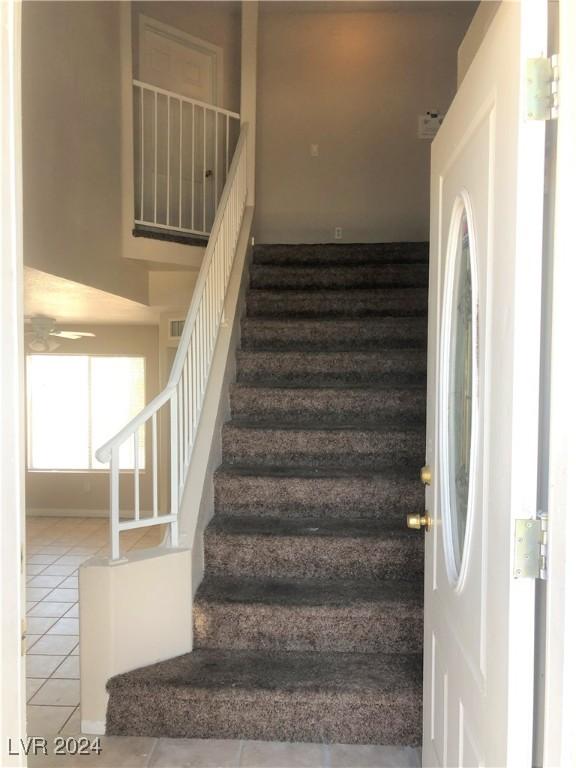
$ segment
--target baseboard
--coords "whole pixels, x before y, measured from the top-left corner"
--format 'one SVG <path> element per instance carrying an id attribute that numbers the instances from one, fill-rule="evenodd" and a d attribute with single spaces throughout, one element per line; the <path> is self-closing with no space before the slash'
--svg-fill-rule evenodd
<path id="1" fill-rule="evenodd" d="M 81 734 L 101 735 L 105 735 L 106 731 L 106 725 L 104 721 L 99 721 L 81 720 Z"/>
<path id="2" fill-rule="evenodd" d="M 77 508 L 73 509 L 43 508 L 30 508 L 26 510 L 26 517 L 69 517 L 108 518 L 110 513 L 105 509 L 81 509 Z M 123 512 L 121 511 L 120 516 L 121 520 L 134 519 L 134 512 Z M 141 517 L 145 517 L 152 516 L 152 511 L 141 510 Z"/>

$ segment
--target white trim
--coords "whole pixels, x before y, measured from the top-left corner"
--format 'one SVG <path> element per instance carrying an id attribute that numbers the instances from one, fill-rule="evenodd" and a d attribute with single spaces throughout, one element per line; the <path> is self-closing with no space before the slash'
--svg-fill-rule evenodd
<path id="1" fill-rule="evenodd" d="M 222 106 L 223 92 L 223 49 L 219 46 L 197 37 L 145 15 L 139 13 L 138 34 L 138 75 L 141 80 L 142 68 L 142 55 L 143 51 L 142 42 L 145 30 L 149 30 L 187 47 L 211 55 L 213 62 L 213 100 L 211 104 L 215 106 Z"/>
<path id="2" fill-rule="evenodd" d="M 548 536 L 549 550 L 547 594 L 543 768 L 572 768 L 576 763 L 576 730 L 573 725 L 576 709 L 576 558 L 573 553 L 576 536 L 576 413 L 574 406 L 574 392 L 576 385 L 576 365 L 573 352 L 576 309 L 574 290 L 576 283 L 576 262 L 574 258 L 574 188 L 576 172 L 576 12 L 575 0 L 560 0 L 560 105 L 558 121 L 554 229 L 550 380 L 550 430 L 549 437 Z"/>
<path id="3" fill-rule="evenodd" d="M 26 765 L 25 755 L 9 755 L 9 741 L 16 745 L 26 734 L 24 660 L 21 636 L 25 611 L 24 573 L 24 470 L 25 466 L 23 305 L 21 98 L 21 3 L 15 0 L 0 3 L 0 166 L 3 170 L 0 174 L 0 351 L 1 358 L 0 381 L 0 571 L 1 596 L 0 611 L 2 618 L 0 633 L 0 763 L 4 768 Z"/>
<path id="4" fill-rule="evenodd" d="M 95 721 L 81 719 L 81 731 L 83 734 L 96 735 L 105 735 L 106 731 L 106 725 L 105 721 Z"/>
<path id="5" fill-rule="evenodd" d="M 26 510 L 26 517 L 70 517 L 75 518 L 79 517 L 100 518 L 109 518 L 109 509 L 85 509 L 76 508 L 72 509 L 50 508 L 30 508 Z M 134 516 L 134 511 L 120 510 L 120 519 L 132 520 Z M 147 516 L 152 517 L 152 510 L 141 510 L 141 515 L 144 520 Z"/>

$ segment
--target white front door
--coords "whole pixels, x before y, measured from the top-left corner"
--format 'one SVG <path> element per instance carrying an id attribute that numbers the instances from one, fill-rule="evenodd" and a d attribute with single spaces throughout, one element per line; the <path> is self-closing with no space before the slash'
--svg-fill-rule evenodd
<path id="1" fill-rule="evenodd" d="M 524 119 L 525 59 L 546 54 L 546 1 L 530 0 L 520 3 L 502 3 L 432 146 L 432 157 L 427 459 L 433 474 L 426 501 L 431 523 L 426 536 L 423 766 L 503 766 L 529 768 L 532 764 L 534 581 L 514 575 L 514 520 L 536 518 L 544 132 L 544 124 Z"/>

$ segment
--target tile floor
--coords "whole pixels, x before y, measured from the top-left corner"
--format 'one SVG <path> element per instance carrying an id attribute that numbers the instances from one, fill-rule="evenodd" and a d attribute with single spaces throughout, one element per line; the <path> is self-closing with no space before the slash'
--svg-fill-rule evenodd
<path id="1" fill-rule="evenodd" d="M 80 698 L 78 642 L 79 636 L 78 567 L 94 555 L 108 555 L 108 520 L 99 518 L 45 517 L 28 517 L 26 523 L 27 674 L 27 702 L 28 734 L 33 735 L 78 733 L 80 729 L 79 706 Z M 158 529 L 139 529 L 121 534 L 122 550 L 153 546 L 158 543 L 161 533 Z"/>
<path id="2" fill-rule="evenodd" d="M 54 754 L 54 736 L 79 736 L 81 732 L 79 707 L 80 697 L 79 670 L 78 567 L 93 555 L 108 554 L 108 525 L 105 519 L 59 517 L 45 518 L 28 517 L 27 522 L 27 600 L 28 642 L 27 668 L 28 736 L 46 736 L 48 753 L 27 757 L 30 768 L 86 767 L 109 768 L 132 767 L 185 768 L 414 768 L 421 766 L 420 750 L 401 747 L 307 744 L 222 740 L 174 739 L 135 737 L 101 737 L 102 754 L 60 756 Z M 123 551 L 157 545 L 162 532 L 157 529 L 140 529 L 122 534 Z"/>

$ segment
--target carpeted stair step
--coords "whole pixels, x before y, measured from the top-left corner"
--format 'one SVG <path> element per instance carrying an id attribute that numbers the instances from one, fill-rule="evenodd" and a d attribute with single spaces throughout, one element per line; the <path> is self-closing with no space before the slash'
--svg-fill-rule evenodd
<path id="1" fill-rule="evenodd" d="M 258 316 L 271 317 L 287 316 L 294 318 L 348 317 L 385 316 L 424 316 L 427 312 L 427 288 L 394 288 L 386 291 L 365 289 L 351 290 L 311 291 L 277 290 L 250 290 L 247 295 L 247 316 L 252 317 Z"/>
<path id="2" fill-rule="evenodd" d="M 315 424 L 330 427 L 344 427 L 354 425 L 365 425 L 367 420 L 377 423 L 387 421 L 417 426 L 424 426 L 426 395 L 425 388 L 349 389 L 340 388 L 336 389 L 325 388 L 315 389 L 249 387 L 233 384 L 230 395 L 231 412 L 234 422 L 255 425 L 273 423 L 278 426 Z"/>
<path id="3" fill-rule="evenodd" d="M 253 264 L 290 265 L 323 265 L 327 266 L 340 265 L 360 266 L 366 264 L 399 263 L 428 263 L 429 244 L 425 242 L 411 242 L 413 243 L 347 244 L 284 244 L 256 245 L 253 250 Z"/>
<path id="4" fill-rule="evenodd" d="M 414 580 L 423 577 L 423 538 L 406 529 L 382 520 L 341 520 L 311 519 L 287 520 L 215 516 L 205 530 L 205 566 L 207 574 L 243 578 L 305 579 L 310 578 L 341 579 L 395 579 Z"/>
<path id="5" fill-rule="evenodd" d="M 387 347 L 425 347 L 427 338 L 427 321 L 425 317 L 387 317 L 353 320 L 300 320 L 245 318 L 242 322 L 242 349 L 291 349 L 306 350 L 379 349 L 384 356 Z"/>
<path id="6" fill-rule="evenodd" d="M 194 648 L 333 651 L 372 653 L 418 653 L 422 651 L 423 615 L 421 584 L 397 580 L 388 582 L 308 579 L 287 581 L 255 579 L 236 579 L 209 576 L 204 580 L 196 594 L 194 606 Z"/>
<path id="7" fill-rule="evenodd" d="M 426 287 L 428 283 L 428 265 L 423 263 L 409 263 L 405 264 L 391 263 L 356 265 L 334 265 L 328 269 L 322 264 L 314 266 L 306 265 L 301 266 L 260 264 L 252 264 L 250 275 L 250 287 L 261 289 L 296 289 L 300 290 L 321 289 L 337 289 L 409 287 Z"/>
<path id="8" fill-rule="evenodd" d="M 240 350 L 237 354 L 237 374 L 239 383 L 266 386 L 312 387 L 330 387 L 379 386 L 383 385 L 398 386 L 409 384 L 426 385 L 426 350 L 422 348 L 398 348 L 375 351 L 341 351 L 325 352 L 303 351 L 268 351 Z"/>
<path id="9" fill-rule="evenodd" d="M 184 738 L 204 738 L 419 745 L 421 737 L 422 662 L 420 654 L 387 654 L 197 650 L 191 653 L 113 677 L 107 684 L 109 698 L 106 729 L 108 734 Z"/>
<path id="10" fill-rule="evenodd" d="M 272 466 L 320 468 L 352 468 L 376 470 L 391 466 L 418 467 L 425 450 L 425 429 L 407 425 L 403 427 L 387 426 L 380 429 L 366 429 L 279 428 L 275 426 L 248 427 L 228 421 L 224 426 L 222 434 L 222 448 L 223 462 L 231 466 L 268 467 Z"/>
<path id="11" fill-rule="evenodd" d="M 409 513 L 424 512 L 424 488 L 418 481 L 418 473 L 397 469 L 390 469 L 380 474 L 340 472 L 331 473 L 311 470 L 289 471 L 277 467 L 259 471 L 238 469 L 224 466 L 217 471 L 214 478 L 215 511 L 217 515 L 296 519 L 306 517 L 344 519 L 354 518 L 361 519 L 381 518 L 396 521 L 400 527 Z"/>

